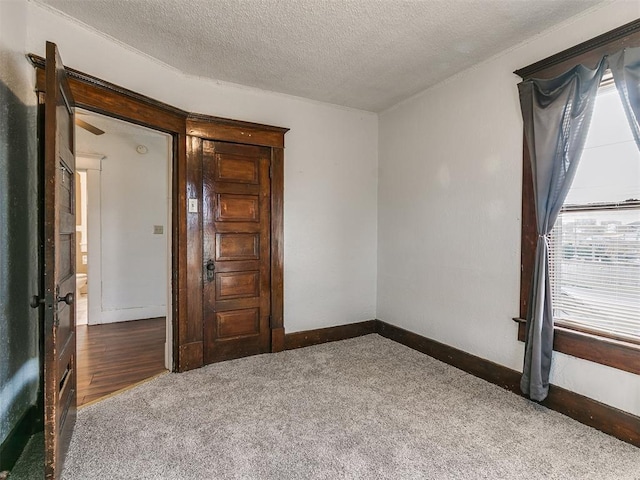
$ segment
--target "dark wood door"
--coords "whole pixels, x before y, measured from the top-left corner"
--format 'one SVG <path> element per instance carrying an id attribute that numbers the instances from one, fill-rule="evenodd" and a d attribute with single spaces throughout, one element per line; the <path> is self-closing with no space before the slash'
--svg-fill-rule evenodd
<path id="1" fill-rule="evenodd" d="M 270 351 L 270 152 L 270 148 L 204 140 L 202 144 L 203 160 L 202 167 L 203 185 L 202 196 L 203 213 L 203 257 L 204 361 L 208 363 L 246 356 Z"/>
<path id="2" fill-rule="evenodd" d="M 76 355 L 74 294 L 75 290 L 75 179 L 74 102 L 68 85 L 64 67 L 55 44 L 46 42 L 46 91 L 44 95 L 44 180 L 43 184 L 44 206 L 43 216 L 44 258 L 44 403 L 45 425 L 45 472 L 48 479 L 58 479 L 75 423 L 76 411 Z"/>

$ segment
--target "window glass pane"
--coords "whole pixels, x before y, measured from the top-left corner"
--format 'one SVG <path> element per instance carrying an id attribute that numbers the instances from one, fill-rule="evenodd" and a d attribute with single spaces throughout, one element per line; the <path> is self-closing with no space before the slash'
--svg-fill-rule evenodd
<path id="1" fill-rule="evenodd" d="M 606 210 L 562 212 L 554 227 L 550 247 L 550 270 L 555 320 L 587 327 L 610 334 L 640 338 L 640 207 L 626 210 Z"/>
<path id="2" fill-rule="evenodd" d="M 640 199 L 640 152 L 634 140 L 617 90 L 613 85 L 600 89 L 595 105 L 593 116 L 585 146 L 573 184 L 564 205 L 582 205 L 591 203 L 614 202 L 622 202 L 629 199 Z"/>

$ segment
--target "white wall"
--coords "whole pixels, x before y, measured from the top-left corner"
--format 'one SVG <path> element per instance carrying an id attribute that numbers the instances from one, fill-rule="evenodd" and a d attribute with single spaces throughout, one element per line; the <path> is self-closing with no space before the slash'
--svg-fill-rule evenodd
<path id="1" fill-rule="evenodd" d="M 97 137 L 105 142 L 105 148 L 100 150 L 107 157 L 102 161 L 101 182 L 102 323 L 118 321 L 166 316 L 167 286 L 169 280 L 167 265 L 168 208 L 170 200 L 169 188 L 169 158 L 172 152 L 170 138 L 163 135 L 133 137 L 114 135 L 117 140 L 108 143 L 107 135 Z M 148 147 L 148 154 L 141 155 L 134 150 L 139 143 Z M 164 234 L 153 234 L 153 225 L 161 225 L 164 230 Z"/>
<path id="2" fill-rule="evenodd" d="M 38 152 L 36 139 L 37 117 L 36 97 L 33 92 L 34 82 L 33 70 L 24 57 L 27 23 L 27 11 L 25 3 L 20 1 L 0 0 L 0 444 L 4 441 L 30 407 L 36 403 L 39 384 L 39 348 L 38 311 L 29 307 L 30 296 L 38 293 L 39 286 L 37 208 Z"/>
<path id="3" fill-rule="evenodd" d="M 37 100 L 33 94 L 33 87 L 35 83 L 35 78 L 32 68 L 24 58 L 24 51 L 27 33 L 28 12 L 26 2 L 22 0 L 1 0 L 0 5 L 0 63 L 3 67 L 0 71 L 0 79 L 2 83 L 9 87 L 14 95 L 26 105 L 32 106 L 36 104 Z"/>
<path id="4" fill-rule="evenodd" d="M 98 137 L 78 129 L 78 143 L 89 144 L 94 152 L 100 152 L 104 157 L 101 161 L 99 192 L 91 191 L 89 198 L 90 203 L 99 196 L 99 210 L 91 208 L 89 223 L 100 222 L 100 240 L 98 244 L 93 237 L 89 239 L 89 323 L 94 324 L 115 322 L 167 316 L 167 290 L 169 281 L 167 255 L 169 229 L 168 214 L 170 200 L 169 183 L 169 161 L 171 153 L 171 140 L 169 136 L 157 133 L 139 134 L 140 129 L 135 128 L 132 133 L 111 133 L 106 126 L 107 133 Z M 136 147 L 141 144 L 148 148 L 148 153 L 141 155 L 136 152 Z M 153 234 L 153 225 L 163 226 L 163 234 Z M 99 278 L 92 274 L 100 271 Z"/>
<path id="5" fill-rule="evenodd" d="M 56 42 L 67 65 L 186 110 L 219 116 L 291 128 L 285 139 L 285 330 L 291 332 L 342 324 L 375 318 L 376 311 L 377 193 L 377 116 L 371 113 L 348 109 L 289 96 L 256 90 L 187 76 L 34 4 L 30 4 L 27 49 L 42 56 L 46 39 Z"/>
<path id="6" fill-rule="evenodd" d="M 380 114 L 379 149 L 379 192 L 378 318 L 516 370 L 522 369 L 523 344 L 516 340 L 516 325 L 511 319 L 519 314 L 521 179 L 522 171 L 522 126 L 517 93 L 515 70 L 640 17 L 640 2 L 617 2 L 581 16 L 460 74 Z M 555 354 L 551 380 L 555 384 L 635 414 L 640 414 L 640 376 L 559 354 Z"/>

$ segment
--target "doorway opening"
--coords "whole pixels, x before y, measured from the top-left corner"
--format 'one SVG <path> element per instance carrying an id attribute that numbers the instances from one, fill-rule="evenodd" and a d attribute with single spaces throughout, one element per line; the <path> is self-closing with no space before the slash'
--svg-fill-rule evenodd
<path id="1" fill-rule="evenodd" d="M 78 406 L 86 405 L 171 369 L 172 362 L 171 249 L 172 157 L 173 149 L 171 136 L 151 129 L 82 109 L 77 109 L 76 140 L 76 305 L 78 386 Z"/>

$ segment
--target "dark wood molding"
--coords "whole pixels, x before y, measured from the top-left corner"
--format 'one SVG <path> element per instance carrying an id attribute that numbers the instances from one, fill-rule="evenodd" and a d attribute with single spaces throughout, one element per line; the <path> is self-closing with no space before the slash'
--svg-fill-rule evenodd
<path id="1" fill-rule="evenodd" d="M 172 307 L 174 371 L 185 371 L 204 365 L 202 297 L 193 293 L 202 289 L 202 258 L 200 232 L 202 205 L 199 205 L 198 214 L 190 214 L 187 210 L 188 198 L 202 199 L 198 185 L 202 167 L 189 160 L 189 149 L 194 149 L 192 132 L 208 139 L 272 147 L 272 205 L 271 232 L 274 237 L 271 248 L 274 289 L 272 296 L 272 349 L 281 350 L 284 344 L 283 295 L 283 243 L 284 135 L 289 129 L 188 112 L 79 71 L 66 67 L 71 91 L 79 107 L 170 134 L 173 141 L 172 186 Z M 40 95 L 46 90 L 44 71 L 45 59 L 31 53 L 28 58 L 36 69 L 36 88 Z"/>
<path id="2" fill-rule="evenodd" d="M 22 453 L 30 437 L 43 429 L 43 411 L 36 406 L 32 406 L 25 411 L 20 419 L 9 433 L 5 440 L 0 446 L 0 472 L 11 470 Z"/>
<path id="3" fill-rule="evenodd" d="M 353 338 L 377 332 L 378 320 L 369 320 L 361 322 L 305 331 L 285 334 L 284 345 L 285 349 L 288 350 L 311 346 L 325 343 Z"/>
<path id="4" fill-rule="evenodd" d="M 175 118 L 179 127 L 186 122 L 186 134 L 211 139 L 256 145 L 284 148 L 284 134 L 290 129 L 286 128 L 189 112 L 77 70 L 65 66 L 69 80 L 75 85 L 74 94 L 81 93 L 76 100 L 78 106 L 105 113 L 110 116 L 116 116 L 113 105 L 103 106 L 104 110 L 96 110 L 96 99 L 87 103 L 85 97 L 96 91 L 107 92 L 124 100 L 129 110 L 122 113 L 127 121 L 131 121 L 130 112 L 131 104 L 139 105 L 162 111 L 165 116 Z M 28 54 L 27 58 L 38 71 L 44 71 L 45 59 L 35 54 Z M 37 90 L 45 91 L 43 80 L 38 74 L 37 81 Z M 152 121 L 152 128 L 158 129 L 158 120 L 152 117 L 146 121 Z M 172 132 L 172 127 L 168 124 L 167 128 Z"/>
<path id="5" fill-rule="evenodd" d="M 511 391 L 519 392 L 520 373 L 463 351 L 401 328 L 394 326 L 382 321 L 378 321 L 377 333 L 385 337 L 428 355 L 436 359 Z"/>
<path id="6" fill-rule="evenodd" d="M 285 332 L 284 328 L 280 327 L 271 327 L 271 353 L 275 353 L 280 352 L 285 350 Z"/>
<path id="7" fill-rule="evenodd" d="M 185 183 L 186 198 L 197 200 L 197 212 L 189 213 L 187 208 L 184 209 L 186 220 L 186 263 L 185 267 L 186 275 L 186 290 L 192 294 L 187 294 L 188 301 L 185 322 L 180 325 L 179 332 L 181 345 L 185 345 L 184 354 L 179 365 L 178 371 L 182 372 L 204 365 L 203 320 L 203 284 L 202 277 L 203 273 L 202 226 L 202 139 L 186 135 L 186 150 Z"/>
<path id="8" fill-rule="evenodd" d="M 73 74 L 74 70 L 66 68 L 69 82 L 76 106 L 82 108 L 123 120 L 141 125 L 170 134 L 184 133 L 187 113 L 147 97 L 90 76 L 85 74 Z M 28 55 L 36 69 L 36 91 L 41 92 L 46 92 L 46 85 L 44 79 L 44 70 L 39 62 L 33 62 L 33 55 Z"/>
<path id="9" fill-rule="evenodd" d="M 208 139 L 253 145 L 257 145 L 278 148 L 284 148 L 284 134 L 290 129 L 286 128 L 265 125 L 216 117 L 207 116 L 199 114 L 189 114 L 186 121 L 187 134 Z"/>
<path id="10" fill-rule="evenodd" d="M 271 165 L 271 291 L 271 323 L 272 335 L 271 352 L 281 352 L 285 347 L 284 318 L 284 152 L 282 148 L 272 148 Z"/>
<path id="11" fill-rule="evenodd" d="M 183 343 L 178 345 L 179 351 L 179 355 L 175 362 L 177 372 L 183 372 L 201 367 L 204 365 L 204 348 L 202 340 L 188 343 Z"/>
<path id="12" fill-rule="evenodd" d="M 179 371 L 194 363 L 193 347 L 186 348 L 185 326 L 188 322 L 188 307 L 187 284 L 188 278 L 187 265 L 188 261 L 187 250 L 188 241 L 187 208 L 187 167 L 186 163 L 187 147 L 187 139 L 186 134 L 178 133 L 173 135 L 172 206 L 172 226 L 171 230 L 172 240 L 172 288 L 172 346 L 173 358 L 172 371 Z"/>
<path id="13" fill-rule="evenodd" d="M 289 131 L 289 128 L 244 121 L 196 113 L 188 113 L 188 120 L 197 121 L 214 122 L 218 125 L 224 125 L 230 127 L 255 129 L 265 131 L 275 132 L 283 135 Z M 252 146 L 256 143 L 249 142 Z"/>
<path id="14" fill-rule="evenodd" d="M 522 318 L 513 318 L 513 321 L 517 323 L 518 325 L 518 331 L 517 335 L 518 341 L 524 342 L 526 338 L 526 319 Z"/>
<path id="15" fill-rule="evenodd" d="M 100 90 L 106 90 L 119 95 L 123 96 L 140 103 L 148 105 L 168 113 L 187 118 L 188 112 L 125 88 L 77 70 L 65 66 L 68 78 L 76 80 L 81 83 L 91 85 Z M 44 70 L 46 60 L 42 57 L 34 54 L 28 54 L 27 57 L 33 66 L 38 70 Z"/>
<path id="16" fill-rule="evenodd" d="M 540 405 L 563 414 L 575 420 L 635 446 L 640 448 L 640 417 L 636 416 L 558 386 L 551 385 L 548 396 Z"/>
<path id="17" fill-rule="evenodd" d="M 513 72 L 524 79 L 532 78 L 542 72 L 548 71 L 560 65 L 566 64 L 567 62 L 580 63 L 580 61 L 576 61 L 579 57 L 589 58 L 585 56 L 594 52 L 601 57 L 606 54 L 612 51 L 618 50 L 630 45 L 640 31 L 640 18 L 631 22 L 584 42 L 520 69 Z"/>
<path id="18" fill-rule="evenodd" d="M 556 326 L 554 330 L 554 350 L 569 355 L 640 375 L 640 345 L 599 336 L 562 327 Z M 518 323 L 518 340 L 524 342 L 526 333 L 526 320 L 522 318 L 513 319 Z"/>
<path id="19" fill-rule="evenodd" d="M 523 396 L 519 386 L 521 373 L 474 355 L 378 320 L 377 325 L 377 331 L 380 335 L 403 344 L 471 374 L 519 395 Z M 551 385 L 547 399 L 540 404 L 628 443 L 640 447 L 640 417 L 636 416 L 557 386 Z"/>
<path id="20" fill-rule="evenodd" d="M 523 135 L 523 159 L 522 182 L 521 228 L 521 263 L 520 286 L 520 310 L 519 315 L 522 319 L 527 317 L 535 263 L 537 241 L 538 237 L 537 230 L 537 223 L 534 198 L 533 177 L 530 161 L 530 155 L 526 139 Z"/>

